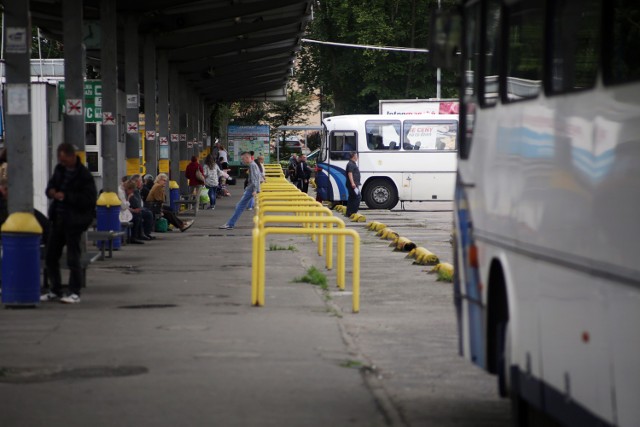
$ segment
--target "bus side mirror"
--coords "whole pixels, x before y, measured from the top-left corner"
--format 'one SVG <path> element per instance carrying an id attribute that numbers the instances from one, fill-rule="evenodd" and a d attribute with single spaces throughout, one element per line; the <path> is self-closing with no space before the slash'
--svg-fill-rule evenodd
<path id="1" fill-rule="evenodd" d="M 441 68 L 452 69 L 458 65 L 458 57 L 460 53 L 462 28 L 462 17 L 460 13 L 436 10 L 431 16 L 430 39 L 430 61 L 432 66 Z"/>

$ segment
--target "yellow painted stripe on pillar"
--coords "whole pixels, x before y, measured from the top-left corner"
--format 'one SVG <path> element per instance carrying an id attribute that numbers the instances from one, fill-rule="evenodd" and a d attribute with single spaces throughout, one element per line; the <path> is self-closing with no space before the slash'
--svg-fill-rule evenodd
<path id="1" fill-rule="evenodd" d="M 126 174 L 129 175 L 139 174 L 142 173 L 140 162 L 140 159 L 136 157 L 137 158 L 128 158 L 126 161 Z"/>
<path id="2" fill-rule="evenodd" d="M 85 151 L 76 151 L 76 155 L 79 157 L 82 164 L 87 165 L 86 156 L 86 155 Z"/>
<path id="3" fill-rule="evenodd" d="M 158 164 L 160 174 L 161 173 L 169 173 L 169 160 L 167 159 L 159 159 Z"/>
<path id="4" fill-rule="evenodd" d="M 33 214 L 28 212 L 14 212 L 6 219 L 1 228 L 2 233 L 17 233 L 42 234 L 43 230 L 39 223 Z"/>
<path id="5" fill-rule="evenodd" d="M 179 167 L 180 167 L 180 171 L 184 172 L 185 171 L 187 166 L 190 162 L 190 160 L 180 160 Z"/>

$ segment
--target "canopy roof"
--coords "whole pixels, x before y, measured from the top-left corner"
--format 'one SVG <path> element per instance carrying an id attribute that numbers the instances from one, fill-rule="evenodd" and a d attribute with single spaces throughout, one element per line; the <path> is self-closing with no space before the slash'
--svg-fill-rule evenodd
<path id="1" fill-rule="evenodd" d="M 282 98 L 306 22 L 311 18 L 311 0 L 115 0 L 120 18 L 130 14 L 138 17 L 141 39 L 148 34 L 154 34 L 157 49 L 166 51 L 170 63 L 176 66 L 183 78 L 208 102 L 245 99 L 276 100 Z M 50 37 L 61 41 L 63 32 L 61 0 L 31 0 L 32 23 L 38 26 Z M 99 0 L 84 0 L 84 20 L 99 20 Z M 120 75 L 123 76 L 123 50 L 125 46 L 123 36 L 119 36 Z M 100 51 L 87 49 L 88 60 L 99 61 Z M 123 34 L 125 19 L 119 20 L 119 35 Z"/>

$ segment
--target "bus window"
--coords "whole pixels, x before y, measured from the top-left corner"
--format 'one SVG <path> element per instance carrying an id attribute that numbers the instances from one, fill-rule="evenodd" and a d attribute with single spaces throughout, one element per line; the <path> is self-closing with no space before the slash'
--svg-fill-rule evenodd
<path id="1" fill-rule="evenodd" d="M 476 88 L 478 87 L 478 74 L 477 70 L 478 66 L 479 46 L 479 26 L 480 6 L 479 2 L 469 3 L 465 10 L 464 21 L 463 51 L 464 77 L 464 92 L 461 96 L 460 116 L 461 118 L 461 128 L 463 132 L 463 136 L 459 153 L 460 158 L 467 159 L 470 153 L 473 135 L 476 110 L 476 105 L 478 101 L 478 92 Z"/>
<path id="2" fill-rule="evenodd" d="M 503 87 L 503 98 L 505 102 L 538 97 L 541 87 L 543 64 L 544 32 L 542 2 L 535 0 L 524 0 L 507 7 L 507 16 L 508 28 L 506 44 L 506 81 Z"/>
<path id="3" fill-rule="evenodd" d="M 405 121 L 404 126 L 404 132 L 403 147 L 405 150 L 428 151 L 436 150 L 439 151 L 456 151 L 457 123 L 453 122 L 445 122 L 435 123 L 432 121 Z"/>
<path id="4" fill-rule="evenodd" d="M 335 131 L 330 133 L 329 142 L 329 156 L 331 160 L 348 160 L 350 157 L 350 152 L 356 151 L 357 145 L 357 137 L 355 131 Z"/>
<path id="5" fill-rule="evenodd" d="M 605 24 L 606 37 L 603 45 L 607 47 L 604 52 L 605 57 L 604 74 L 604 84 L 616 84 L 640 80 L 640 44 L 640 9 L 637 0 L 616 0 L 607 4 Z"/>
<path id="6" fill-rule="evenodd" d="M 498 57 L 500 31 L 501 11 L 501 0 L 487 0 L 484 12 L 485 18 L 485 40 L 483 62 L 484 68 L 482 77 L 485 83 L 480 88 L 482 91 L 482 106 L 491 106 L 497 103 L 499 91 L 499 80 Z"/>
<path id="7" fill-rule="evenodd" d="M 380 121 L 368 120 L 365 124 L 367 145 L 368 149 L 373 151 L 382 150 L 400 150 L 400 130 L 401 126 L 399 121 Z"/>
<path id="8" fill-rule="evenodd" d="M 549 93 L 561 93 L 576 90 L 591 88 L 595 85 L 598 68 L 598 58 L 600 34 L 599 20 L 602 8 L 602 0 L 558 0 L 549 4 L 551 8 L 549 16 L 552 21 L 551 26 L 551 48 L 549 88 Z"/>

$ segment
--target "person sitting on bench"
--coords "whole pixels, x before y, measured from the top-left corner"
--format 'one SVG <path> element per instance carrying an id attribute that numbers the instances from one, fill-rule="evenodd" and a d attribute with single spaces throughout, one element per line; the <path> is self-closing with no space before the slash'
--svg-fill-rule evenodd
<path id="1" fill-rule="evenodd" d="M 193 220 L 183 221 L 177 217 L 169 205 L 164 204 L 165 202 L 165 186 L 167 185 L 168 179 L 167 174 L 161 173 L 156 177 L 154 186 L 153 186 L 148 195 L 146 201 L 149 202 L 152 211 L 156 214 L 162 214 L 170 224 L 184 232 L 193 225 Z"/>

